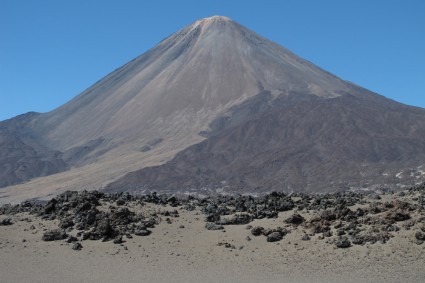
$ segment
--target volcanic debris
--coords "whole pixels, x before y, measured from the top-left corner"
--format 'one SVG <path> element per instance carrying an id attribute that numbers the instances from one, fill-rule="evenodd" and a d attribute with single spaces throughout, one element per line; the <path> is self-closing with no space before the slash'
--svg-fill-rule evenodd
<path id="1" fill-rule="evenodd" d="M 386 201 L 364 192 L 343 192 L 322 195 L 288 194 L 276 192 L 260 196 L 244 195 L 223 195 L 204 197 L 185 196 L 181 198 L 164 194 L 151 193 L 144 195 L 134 195 L 127 193 L 105 193 L 97 191 L 68 191 L 61 194 L 47 202 L 27 201 L 17 205 L 6 204 L 0 207 L 0 214 L 7 217 L 0 220 L 0 226 L 11 225 L 13 215 L 20 213 L 27 213 L 45 220 L 58 220 L 58 227 L 53 230 L 45 231 L 42 237 L 43 241 L 63 241 L 73 243 L 72 250 L 82 250 L 82 241 L 89 240 L 111 241 L 117 245 L 125 242 L 124 237 L 132 239 L 132 235 L 144 237 L 149 236 L 162 220 L 172 224 L 172 219 L 179 217 L 179 210 L 193 211 L 197 209 L 205 215 L 205 230 L 223 230 L 225 225 L 237 225 L 248 224 L 257 219 L 270 218 L 277 218 L 280 212 L 292 211 L 292 215 L 280 222 L 275 228 L 247 225 L 247 239 L 252 240 L 248 235 L 256 237 L 262 236 L 270 243 L 284 240 L 285 236 L 295 229 L 303 229 L 304 233 L 301 240 L 307 241 L 315 237 L 319 239 L 327 238 L 326 243 L 332 243 L 338 248 L 348 248 L 354 245 L 386 243 L 401 229 L 412 230 L 411 241 L 421 246 L 425 240 L 425 183 L 404 191 L 402 196 L 389 192 L 385 194 L 393 196 Z M 158 210 L 143 210 L 149 203 L 162 207 Z"/>

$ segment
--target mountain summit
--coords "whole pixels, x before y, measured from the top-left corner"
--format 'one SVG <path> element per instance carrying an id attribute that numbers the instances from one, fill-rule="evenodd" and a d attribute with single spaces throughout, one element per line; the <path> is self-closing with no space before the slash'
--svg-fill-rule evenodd
<path id="1" fill-rule="evenodd" d="M 102 137 L 113 137 L 132 136 L 137 139 L 141 138 L 140 131 L 148 131 L 153 138 L 157 138 L 166 132 L 172 131 L 172 137 L 184 131 L 186 135 L 196 135 L 218 115 L 222 114 L 230 107 L 238 104 L 264 90 L 271 90 L 276 94 L 289 91 L 308 92 L 323 97 L 336 97 L 348 89 L 342 81 L 300 58 L 289 51 L 259 36 L 226 17 L 214 16 L 196 22 L 172 35 L 144 54 L 109 75 L 65 105 L 40 118 L 37 125 L 46 135 L 49 143 L 62 150 L 72 147 L 79 143 Z M 193 127 L 195 120 L 198 125 Z"/>
<path id="2" fill-rule="evenodd" d="M 0 186 L 9 186 L 1 190 L 9 195 L 19 194 L 23 197 L 35 197 L 69 189 L 93 189 L 106 188 L 110 191 L 142 191 L 147 190 L 184 191 L 230 191 L 247 192 L 276 190 L 313 192 L 376 186 L 393 186 L 418 182 L 424 179 L 423 167 L 425 158 L 425 110 L 392 101 L 332 75 L 284 48 L 260 36 L 226 17 L 215 16 L 199 20 L 173 34 L 145 53 L 105 77 L 69 102 L 49 113 L 30 113 L 0 123 L 0 141 L 4 145 L 0 151 L 1 174 Z M 10 186 L 21 182 L 26 184 Z"/>

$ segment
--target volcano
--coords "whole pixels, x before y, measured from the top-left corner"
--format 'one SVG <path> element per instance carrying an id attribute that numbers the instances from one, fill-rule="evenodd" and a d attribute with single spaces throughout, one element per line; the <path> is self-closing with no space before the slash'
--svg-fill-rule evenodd
<path id="1" fill-rule="evenodd" d="M 325 192 L 339 190 L 369 188 L 391 188 L 423 182 L 425 178 L 425 110 L 398 103 L 335 76 L 284 48 L 260 36 L 226 17 L 216 16 L 199 20 L 173 34 L 145 53 L 105 77 L 64 105 L 48 113 L 28 113 L 0 123 L 0 184 L 3 197 L 27 198 L 44 196 L 70 189 L 105 189 L 109 191 L 221 192 L 225 191 L 249 193 L 275 190 L 289 192 Z"/>

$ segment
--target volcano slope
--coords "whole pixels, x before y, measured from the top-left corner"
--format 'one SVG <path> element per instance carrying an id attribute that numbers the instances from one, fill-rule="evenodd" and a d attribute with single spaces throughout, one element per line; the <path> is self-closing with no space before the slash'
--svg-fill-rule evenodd
<path id="1" fill-rule="evenodd" d="M 3 188 L 0 196 L 3 202 L 15 199 L 37 198 L 71 189 L 106 189 L 110 191 L 143 191 L 147 190 L 184 191 L 223 191 L 253 192 L 273 190 L 319 192 L 351 188 L 374 187 L 393 187 L 418 183 L 424 180 L 425 134 L 425 110 L 400 104 L 336 77 L 278 45 L 258 35 L 226 17 L 216 16 L 197 21 L 173 34 L 145 53 L 108 75 L 66 104 L 48 113 L 29 115 L 16 131 L 0 131 L 4 140 L 21 140 L 24 145 L 6 150 L 13 156 L 22 155 L 19 159 L 28 172 L 17 178 L 10 177 L 16 170 L 18 161 L 0 153 L 1 164 L 9 169 L 2 169 Z M 6 129 L 14 128 L 18 118 L 2 122 L 0 126 Z M 26 165 L 28 156 L 32 156 L 32 166 Z M 25 144 L 35 150 L 22 150 Z M 21 182 L 28 183 L 9 186 Z"/>
<path id="2" fill-rule="evenodd" d="M 208 139 L 181 152 L 171 161 L 163 165 L 144 169 L 130 173 L 108 186 L 109 191 L 122 190 L 163 190 L 171 192 L 179 189 L 195 191 L 201 188 L 223 189 L 235 192 L 297 191 L 312 192 L 327 192 L 332 190 L 377 187 L 392 187 L 398 183 L 402 183 L 400 175 L 404 173 L 400 168 L 413 168 L 417 170 L 407 170 L 411 183 L 420 180 L 424 177 L 420 169 L 424 159 L 425 140 L 418 138 L 424 136 L 423 110 L 407 107 L 378 96 L 370 99 L 348 94 L 334 99 L 325 99 L 315 96 L 301 93 L 274 98 L 267 92 L 238 107 L 228 116 L 218 121 L 220 129 L 213 131 Z"/>

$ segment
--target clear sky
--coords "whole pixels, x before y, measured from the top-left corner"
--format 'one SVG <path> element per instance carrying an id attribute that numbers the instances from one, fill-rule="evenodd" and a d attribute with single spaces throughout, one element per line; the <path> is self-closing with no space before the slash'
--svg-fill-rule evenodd
<path id="1" fill-rule="evenodd" d="M 353 82 L 385 96 L 404 103 L 425 108 L 425 0 L 309 0 L 257 0 L 169 0 L 141 1 L 75 0 L 69 1 L 49 0 L 0 0 L 0 121 L 30 111 L 47 112 L 66 102 L 112 71 L 151 48 L 167 36 L 198 19 L 215 15 L 227 16 L 263 36 L 287 48 L 302 57 L 346 80 Z"/>

